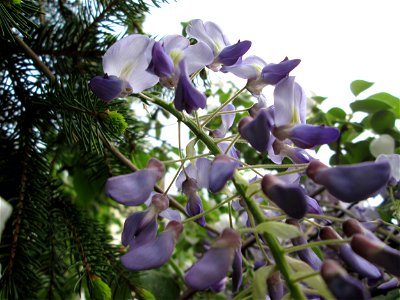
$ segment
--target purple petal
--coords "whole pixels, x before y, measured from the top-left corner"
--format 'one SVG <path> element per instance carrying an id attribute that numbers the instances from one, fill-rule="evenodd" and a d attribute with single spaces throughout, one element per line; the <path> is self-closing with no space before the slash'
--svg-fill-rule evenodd
<path id="1" fill-rule="evenodd" d="M 351 247 L 356 253 L 372 263 L 377 265 L 383 267 L 387 272 L 396 276 L 400 276 L 400 251 L 394 249 L 381 242 L 375 241 L 377 240 L 372 240 L 365 236 L 361 234 L 355 234 L 352 239 L 351 243 Z"/>
<path id="2" fill-rule="evenodd" d="M 149 169 L 144 169 L 139 171 L 129 174 L 117 176 L 112 177 L 108 179 L 106 183 L 105 190 L 107 196 L 122 204 L 130 206 L 134 206 L 139 205 L 144 203 L 150 195 L 159 177 L 159 172 Z"/>
<path id="3" fill-rule="evenodd" d="M 338 251 L 338 255 L 343 261 L 346 265 L 359 274 L 368 278 L 377 279 L 381 277 L 380 271 L 373 265 L 363 258 L 352 251 L 350 245 L 346 244 L 335 246 L 330 246 Z M 324 227 L 320 232 L 320 237 L 325 240 L 328 239 L 341 239 L 340 235 L 331 227 Z"/>
<path id="4" fill-rule="evenodd" d="M 209 188 L 211 192 L 215 193 L 221 191 L 225 185 L 228 180 L 232 179 L 235 170 L 238 166 L 238 163 L 232 160 L 226 155 L 218 155 L 211 164 L 209 176 Z"/>
<path id="5" fill-rule="evenodd" d="M 104 75 L 106 76 L 96 76 L 90 80 L 89 86 L 93 93 L 99 98 L 104 101 L 108 102 L 116 98 L 121 96 L 124 91 L 129 90 L 129 84 L 128 84 L 122 80 L 115 76 L 110 76 Z"/>
<path id="6" fill-rule="evenodd" d="M 184 56 L 186 64 L 187 71 L 190 75 L 207 65 L 211 64 L 214 58 L 212 51 L 206 44 L 202 42 L 198 42 L 197 44 L 191 45 L 186 49 L 184 51 Z"/>
<path id="7" fill-rule="evenodd" d="M 390 165 L 386 162 L 369 162 L 351 165 L 339 166 L 332 168 L 327 167 L 317 160 L 312 160 L 306 170 L 307 174 L 315 183 L 322 184 L 332 195 L 341 200 L 349 203 L 363 200 L 373 195 L 385 186 L 389 179 L 390 175 Z"/>
<path id="8" fill-rule="evenodd" d="M 211 132 L 211 135 L 216 138 L 223 138 L 232 125 L 234 121 L 236 113 L 235 114 L 235 109 L 234 105 L 230 104 L 229 104 L 220 111 L 222 112 L 233 111 L 233 113 L 229 114 L 225 114 L 221 115 L 221 124 L 219 128 Z"/>
<path id="9" fill-rule="evenodd" d="M 160 267 L 168 261 L 172 254 L 179 236 L 182 231 L 183 227 L 179 222 L 171 221 L 167 226 L 164 232 L 161 233 L 156 239 L 152 240 L 145 244 L 134 247 L 126 254 L 121 257 L 121 263 L 128 269 L 134 271 L 138 271 L 156 268 Z"/>
<path id="10" fill-rule="evenodd" d="M 290 217 L 296 219 L 301 219 L 306 214 L 307 210 L 307 201 L 304 193 L 302 189 L 297 185 L 285 184 L 274 176 L 269 175 L 265 175 L 262 180 L 261 186 L 264 194 L 280 208 Z"/>
<path id="11" fill-rule="evenodd" d="M 225 276 L 222 280 L 211 286 L 210 285 L 210 290 L 215 293 L 217 293 L 221 292 L 225 290 L 228 279 Z"/>
<path id="12" fill-rule="evenodd" d="M 393 289 L 400 286 L 400 284 L 399 279 L 398 279 L 394 277 L 390 279 L 390 280 L 383 283 L 378 286 L 377 289 Z"/>
<path id="13" fill-rule="evenodd" d="M 242 266 L 242 256 L 241 249 L 236 249 L 234 256 L 232 268 L 232 286 L 233 292 L 237 292 L 240 287 L 242 283 L 242 271 L 243 273 Z"/>
<path id="14" fill-rule="evenodd" d="M 246 40 L 247 41 L 240 41 L 233 45 L 225 47 L 219 54 L 217 58 L 217 61 L 224 65 L 229 66 L 234 65 L 238 60 L 240 58 L 248 51 L 251 46 L 251 42 Z"/>
<path id="15" fill-rule="evenodd" d="M 260 58 L 256 56 L 250 56 L 245 59 L 234 65 L 230 66 L 225 66 L 220 70 L 223 72 L 228 72 L 232 73 L 237 76 L 244 79 L 255 79 L 259 77 L 260 73 L 260 69 L 262 69 L 266 64 L 266 62 Z"/>
<path id="16" fill-rule="evenodd" d="M 132 245 L 133 241 L 136 244 L 144 244 L 151 240 L 155 239 L 157 232 L 157 227 L 158 227 L 155 214 L 153 214 L 151 210 L 144 210 L 146 211 L 137 212 L 130 215 L 125 221 L 121 239 L 124 246 Z"/>
<path id="17" fill-rule="evenodd" d="M 287 57 L 285 60 L 277 64 L 269 64 L 264 67 L 262 71 L 262 77 L 265 83 L 266 83 L 270 85 L 274 85 L 276 84 L 284 78 L 287 77 L 290 72 L 299 64 L 301 60 L 299 59 L 287 60 Z"/>
<path id="18" fill-rule="evenodd" d="M 181 220 L 181 216 L 178 211 L 168 208 L 158 215 L 169 220 L 174 220 L 180 222 Z"/>
<path id="19" fill-rule="evenodd" d="M 267 279 L 268 293 L 268 294 L 271 300 L 279 300 L 283 299 L 284 293 L 284 288 L 282 280 L 279 272 L 275 272 Z"/>
<path id="20" fill-rule="evenodd" d="M 313 148 L 316 146 L 331 143 L 335 141 L 339 138 L 340 133 L 337 128 L 329 127 L 322 125 L 318 126 L 305 124 L 300 124 L 293 127 L 289 132 L 288 138 L 298 147 L 305 149 Z"/>
<path id="21" fill-rule="evenodd" d="M 312 249 L 308 248 L 302 250 L 296 251 L 297 254 L 301 260 L 307 263 L 315 270 L 320 270 L 322 265 L 322 261 L 321 260 Z M 295 238 L 291 239 L 292 243 L 294 246 L 307 244 L 308 243 L 304 236 L 300 236 Z M 300 229 L 300 226 L 298 221 L 293 219 L 288 219 L 286 222 L 289 224 L 293 225 Z"/>
<path id="22" fill-rule="evenodd" d="M 159 77 L 169 77 L 173 74 L 174 68 L 174 64 L 171 58 L 166 52 L 162 46 L 160 42 L 155 42 L 153 47 L 152 50 L 152 59 L 149 66 L 147 70 L 153 74 L 157 75 Z"/>
<path id="23" fill-rule="evenodd" d="M 232 146 L 226 154 L 227 155 L 235 159 L 239 159 L 240 152 L 233 146 Z M 218 144 L 218 146 L 222 153 L 225 153 L 228 148 L 229 147 L 231 143 L 227 142 L 222 142 Z"/>
<path id="24" fill-rule="evenodd" d="M 348 275 L 347 272 L 334 261 L 332 260 L 326 260 L 323 264 L 321 270 L 321 274 L 329 289 L 335 297 L 339 300 L 347 300 L 351 299 L 364 300 L 371 299 L 368 291 L 360 281 Z"/>
<path id="25" fill-rule="evenodd" d="M 192 217 L 204 212 L 204 211 L 201 199 L 200 198 L 197 194 L 194 194 L 189 197 L 186 207 L 186 210 L 189 216 Z M 197 223 L 204 227 L 206 225 L 206 221 L 204 216 L 203 216 L 195 220 Z"/>
<path id="26" fill-rule="evenodd" d="M 306 195 L 307 207 L 307 211 L 308 213 L 317 214 L 321 215 L 324 214 L 322 209 L 319 204 L 315 199 L 310 197 Z"/>
<path id="27" fill-rule="evenodd" d="M 208 188 L 209 184 L 209 169 L 212 161 L 206 158 L 198 158 L 196 161 L 196 168 L 195 166 L 194 168 L 192 164 L 190 164 L 185 168 L 186 172 L 190 178 L 195 179 L 199 188 Z M 187 179 L 185 173 L 182 171 L 178 176 L 177 180 L 176 181 L 176 185 L 178 189 L 181 189 L 182 185 L 183 182 Z"/>
<path id="28" fill-rule="evenodd" d="M 163 47 L 167 53 L 171 56 L 175 51 L 175 53 L 184 52 L 182 51 L 189 47 L 190 43 L 190 41 L 186 38 L 180 35 L 168 35 L 162 38 Z M 178 62 L 174 62 L 175 64 Z"/>
<path id="29" fill-rule="evenodd" d="M 188 76 L 185 65 L 184 60 L 182 60 L 179 65 L 181 70 L 177 87 L 175 93 L 174 105 L 177 110 L 181 111 L 185 110 L 189 115 L 191 112 L 200 108 L 204 109 L 206 105 L 206 99 L 205 95 L 197 90 L 193 85 Z"/>
<path id="30" fill-rule="evenodd" d="M 242 137 L 247 141 L 248 141 L 253 148 L 260 152 L 266 152 L 268 149 L 270 134 L 270 127 L 268 119 L 268 114 L 265 109 L 261 109 L 257 116 L 255 118 L 249 117 L 245 117 L 240 120 L 239 125 L 239 131 Z"/>
<path id="31" fill-rule="evenodd" d="M 205 290 L 221 281 L 226 275 L 233 262 L 236 249 L 240 247 L 240 236 L 231 229 L 225 229 L 220 238 L 211 249 L 210 249 L 189 269 L 185 276 L 185 283 L 190 287 L 196 290 Z"/>

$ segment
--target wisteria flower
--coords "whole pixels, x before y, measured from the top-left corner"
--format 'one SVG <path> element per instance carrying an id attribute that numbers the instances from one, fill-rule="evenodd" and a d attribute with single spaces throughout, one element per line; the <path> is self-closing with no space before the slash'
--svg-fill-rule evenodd
<path id="1" fill-rule="evenodd" d="M 214 71 L 218 71 L 222 65 L 229 66 L 233 65 L 239 61 L 244 54 L 248 51 L 251 46 L 251 42 L 247 40 L 243 41 L 239 41 L 235 44 L 232 45 L 219 27 L 214 22 L 207 22 L 203 23 L 203 20 L 195 19 L 190 22 L 186 29 L 188 35 L 197 39 L 197 40 L 205 43 L 212 49 L 214 57 L 214 61 L 207 66 Z"/>
<path id="2" fill-rule="evenodd" d="M 156 238 L 151 240 L 146 243 L 140 244 L 136 243 L 135 246 L 131 247 L 130 251 L 121 257 L 121 263 L 128 269 L 132 271 L 139 271 L 158 268 L 165 264 L 170 258 L 175 248 L 176 243 L 183 229 L 182 224 L 176 221 L 170 221 L 163 232 L 159 234 Z"/>
<path id="3" fill-rule="evenodd" d="M 195 216 L 203 212 L 204 211 L 202 202 L 197 192 L 199 188 L 195 179 L 188 177 L 182 184 L 182 192 L 186 195 L 188 200 L 186 206 L 186 210 L 189 216 Z M 205 226 L 206 223 L 204 215 L 196 220 L 196 222 L 200 224 L 201 226 Z"/>
<path id="4" fill-rule="evenodd" d="M 211 192 L 215 193 L 221 191 L 225 185 L 228 180 L 232 179 L 234 173 L 236 169 L 239 165 L 239 163 L 230 159 L 227 155 L 218 155 L 212 162 L 210 167 L 209 184 L 209 188 Z"/>
<path id="5" fill-rule="evenodd" d="M 116 176 L 109 178 L 106 183 L 105 189 L 106 195 L 118 202 L 125 205 L 134 206 L 142 204 L 148 199 L 157 181 L 161 179 L 164 173 L 165 169 L 164 165 L 158 159 L 153 158 L 148 161 L 147 168 L 129 174 Z"/>
<path id="6" fill-rule="evenodd" d="M 196 290 L 205 290 L 222 280 L 226 276 L 234 261 L 235 254 L 236 250 L 240 248 L 241 242 L 240 236 L 233 230 L 228 228 L 223 231 L 220 238 L 218 240 L 188 271 L 185 275 L 185 283 L 190 287 Z"/>
<path id="7" fill-rule="evenodd" d="M 287 184 L 275 176 L 269 175 L 265 175 L 262 180 L 261 185 L 264 194 L 280 208 L 290 217 L 296 219 L 301 219 L 306 214 L 307 210 L 307 200 L 303 190 L 299 186 L 295 184 Z"/>
<path id="8" fill-rule="evenodd" d="M 312 160 L 306 170 L 307 175 L 316 183 L 323 185 L 328 191 L 331 194 L 340 200 L 347 202 L 354 202 L 362 200 L 374 195 L 385 187 L 390 177 L 391 171 L 390 165 L 387 161 L 375 162 L 368 162 L 352 165 L 338 166 L 330 168 L 317 160 Z"/>
<path id="9" fill-rule="evenodd" d="M 151 52 L 154 41 L 143 35 L 134 34 L 123 38 L 115 43 L 108 49 L 103 57 L 103 64 L 104 76 L 97 76 L 92 79 L 90 83 L 90 87 L 94 94 L 104 101 L 109 101 L 118 97 L 124 97 L 132 93 L 138 93 L 155 85 L 159 81 L 158 77 L 146 71 L 151 59 Z"/>

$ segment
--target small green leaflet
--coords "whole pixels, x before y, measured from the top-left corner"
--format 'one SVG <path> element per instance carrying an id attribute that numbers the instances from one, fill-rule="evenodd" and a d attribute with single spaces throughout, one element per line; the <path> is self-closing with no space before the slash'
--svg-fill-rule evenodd
<path id="1" fill-rule="evenodd" d="M 356 80 L 351 83 L 350 88 L 354 96 L 358 96 L 359 94 L 373 85 L 374 83 L 362 80 Z"/>
<path id="2" fill-rule="evenodd" d="M 256 226 L 255 229 L 256 232 L 263 232 L 268 233 L 280 238 L 289 239 L 299 236 L 302 234 L 298 228 L 292 225 L 287 224 L 285 223 L 273 221 L 266 221 Z"/>

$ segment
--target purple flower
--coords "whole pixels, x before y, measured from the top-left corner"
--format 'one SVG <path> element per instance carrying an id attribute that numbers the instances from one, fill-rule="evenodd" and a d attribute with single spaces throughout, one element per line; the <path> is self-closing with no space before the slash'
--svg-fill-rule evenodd
<path id="1" fill-rule="evenodd" d="M 159 77 L 171 77 L 174 71 L 174 62 L 173 62 L 171 57 L 166 52 L 162 46 L 163 45 L 159 42 L 155 42 L 153 47 L 152 50 L 152 59 L 147 70 L 151 73 L 156 75 Z"/>
<path id="2" fill-rule="evenodd" d="M 242 256 L 241 249 L 239 248 L 237 248 L 235 252 L 233 261 L 232 270 L 232 280 L 233 292 L 235 292 L 240 288 L 242 281 Z"/>
<path id="3" fill-rule="evenodd" d="M 232 179 L 234 173 L 239 164 L 238 162 L 232 160 L 226 155 L 217 155 L 211 164 L 210 168 L 209 183 L 209 190 L 214 193 L 221 191 L 225 185 L 228 180 Z"/>
<path id="4" fill-rule="evenodd" d="M 338 256 L 353 270 L 359 274 L 368 278 L 377 279 L 381 277 L 380 271 L 373 265 L 366 260 L 355 253 L 348 244 L 343 244 L 335 246 L 329 246 L 334 249 L 338 252 Z M 322 240 L 333 239 L 341 239 L 340 235 L 331 227 L 324 227 L 320 232 L 320 236 Z"/>
<path id="5" fill-rule="evenodd" d="M 341 166 L 330 168 L 317 160 L 312 160 L 306 170 L 307 175 L 316 183 L 323 185 L 335 197 L 345 202 L 354 202 L 362 200 L 374 195 L 385 186 L 389 179 L 391 170 L 389 163 L 384 161 L 380 162 L 369 162 L 351 165 Z"/>
<path id="6" fill-rule="evenodd" d="M 184 279 L 187 285 L 195 290 L 205 290 L 220 282 L 227 274 L 234 260 L 235 250 L 240 248 L 241 240 L 240 236 L 233 230 L 228 228 L 223 231 L 220 238 L 218 240 L 187 272 Z"/>
<path id="7" fill-rule="evenodd" d="M 185 72 L 190 75 L 213 61 L 213 55 L 211 50 L 204 42 L 199 42 L 193 45 L 190 45 L 190 41 L 185 37 L 178 35 L 168 35 L 161 40 L 153 51 L 155 51 L 155 55 L 150 64 L 150 71 L 155 73 L 157 72 L 160 77 L 160 82 L 162 85 L 170 88 L 177 87 L 181 71 Z M 185 59 L 185 70 L 181 70 L 180 62 Z M 170 72 L 172 68 L 172 73 Z"/>
<path id="8" fill-rule="evenodd" d="M 201 199 L 200 198 L 197 193 L 198 187 L 196 180 L 193 179 L 189 177 L 182 184 L 182 192 L 187 196 L 188 202 L 187 200 L 186 210 L 189 216 L 195 216 L 203 212 L 204 211 Z M 206 223 L 204 215 L 196 220 L 196 222 L 200 224 L 201 226 L 205 226 Z"/>
<path id="9" fill-rule="evenodd" d="M 267 279 L 268 293 L 268 294 L 271 300 L 280 300 L 283 298 L 284 294 L 284 287 L 280 274 L 280 272 L 275 272 Z"/>
<path id="10" fill-rule="evenodd" d="M 221 29 L 214 22 L 207 22 L 203 23 L 203 20 L 195 19 L 190 22 L 186 29 L 188 35 L 195 38 L 199 41 L 206 43 L 213 52 L 214 60 L 208 67 L 214 71 L 218 71 L 222 65 L 229 66 L 234 64 L 248 51 L 251 46 L 251 41 L 240 41 L 233 45 L 228 41 L 227 37 L 223 34 Z"/>
<path id="11" fill-rule="evenodd" d="M 301 219 L 306 214 L 307 210 L 307 200 L 305 195 L 302 189 L 298 185 L 290 184 L 286 184 L 275 176 L 269 175 L 265 175 L 262 180 L 261 185 L 264 194 L 280 208 L 290 217 L 296 219 Z"/>
<path id="12" fill-rule="evenodd" d="M 120 97 L 124 97 L 132 93 L 132 89 L 128 82 L 124 81 L 113 75 L 109 76 L 106 74 L 103 76 L 96 76 L 91 79 L 89 86 L 92 91 L 97 97 L 106 102 L 108 102 L 116 98 Z"/>
<path id="13" fill-rule="evenodd" d="M 179 174 L 177 179 L 176 182 L 176 186 L 178 189 L 182 189 L 182 183 L 187 179 L 186 176 L 187 173 L 189 177 L 195 180 L 199 188 L 208 188 L 209 186 L 209 171 L 211 163 L 211 160 L 210 160 L 206 158 L 199 158 L 195 160 L 197 161 L 196 162 L 194 167 L 192 164 L 187 165 L 189 166 L 185 168 L 186 173 L 184 172 L 183 171 Z"/>
<path id="14" fill-rule="evenodd" d="M 136 243 L 130 250 L 130 251 L 121 257 L 121 263 L 128 269 L 134 271 L 138 271 L 158 268 L 165 264 L 168 261 L 172 254 L 179 236 L 183 229 L 182 224 L 176 221 L 170 221 L 163 232 L 157 237 L 143 244 Z"/>
<path id="15" fill-rule="evenodd" d="M 339 300 L 347 300 L 351 299 L 364 300 L 371 299 L 368 291 L 360 281 L 348 275 L 346 271 L 338 264 L 332 260 L 326 260 L 323 264 L 321 270 L 321 275 L 325 282 L 326 282 L 329 289 L 335 297 Z"/>
<path id="16" fill-rule="evenodd" d="M 277 139 L 276 138 L 272 144 L 272 148 L 273 150 L 275 155 L 283 156 L 284 157 L 288 157 L 293 163 L 297 164 L 301 164 L 308 163 L 315 158 L 312 157 L 312 156 L 303 149 L 297 148 L 290 145 Z"/>
<path id="17" fill-rule="evenodd" d="M 284 60 L 277 64 L 272 63 L 265 66 L 262 70 L 261 75 L 263 80 L 266 84 L 273 85 L 277 84 L 277 83 L 283 79 L 288 76 L 288 75 L 301 61 L 300 59 L 296 59 L 290 60 L 286 57 Z"/>
<path id="18" fill-rule="evenodd" d="M 149 160 L 147 168 L 129 174 L 116 176 L 109 178 L 106 183 L 105 190 L 107 196 L 122 204 L 130 206 L 134 206 L 142 204 L 148 199 L 157 181 L 161 179 L 164 173 L 164 166 L 161 162 L 154 158 Z"/>
<path id="19" fill-rule="evenodd" d="M 343 232 L 348 236 L 352 236 L 355 234 L 362 234 L 366 236 L 370 239 L 373 240 L 380 241 L 372 232 L 363 226 L 360 222 L 355 219 L 347 219 L 347 220 L 343 222 L 342 226 L 343 228 Z"/>
<path id="20" fill-rule="evenodd" d="M 384 268 L 387 272 L 396 276 L 400 276 L 400 251 L 394 249 L 390 247 L 383 243 L 376 240 L 372 240 L 366 236 L 361 234 L 355 234 L 352 239 L 351 243 L 351 247 L 356 253 L 372 263 Z"/>
<path id="21" fill-rule="evenodd" d="M 126 246 L 130 245 L 132 248 L 133 243 L 138 244 L 143 244 L 155 238 L 157 231 L 157 218 L 160 213 L 168 208 L 169 204 L 169 200 L 167 196 L 159 194 L 154 194 L 151 200 L 151 204 L 148 209 L 138 212 L 131 214 L 125 221 L 123 230 L 122 235 L 122 244 Z"/>
<path id="22" fill-rule="evenodd" d="M 184 110 L 189 114 L 193 113 L 191 112 L 200 108 L 204 109 L 206 105 L 206 99 L 205 95 L 196 89 L 192 83 L 187 73 L 184 59 L 179 64 L 180 68 L 180 72 L 178 84 L 176 88 L 175 95 L 174 104 L 176 109 L 180 111 Z"/>
<path id="23" fill-rule="evenodd" d="M 312 249 L 308 248 L 306 249 L 300 250 L 296 252 L 300 259 L 307 263 L 315 270 L 320 270 L 322 265 L 322 261 L 321 260 Z M 307 244 L 307 241 L 304 236 L 300 236 L 295 238 L 291 239 L 292 243 L 294 246 Z M 298 220 L 292 219 L 287 219 L 286 222 L 287 223 L 295 226 L 301 230 L 300 224 L 299 224 Z"/>
<path id="24" fill-rule="evenodd" d="M 233 145 L 226 154 L 234 159 L 239 160 L 239 157 L 240 153 Z M 220 142 L 222 143 L 218 143 L 218 148 L 220 149 L 222 153 L 225 153 L 228 148 L 229 147 L 231 143 L 227 142 Z"/>
<path id="25" fill-rule="evenodd" d="M 278 127 L 274 128 L 273 133 L 278 139 L 282 140 L 289 139 L 298 147 L 305 149 L 313 148 L 317 146 L 329 143 L 336 141 L 339 137 L 340 133 L 337 128 L 329 127 L 322 125 L 319 126 L 306 124 L 299 124 L 297 125 L 291 125 Z"/>
<path id="26" fill-rule="evenodd" d="M 115 43 L 108 49 L 103 57 L 103 67 L 104 73 L 108 75 L 104 77 L 97 76 L 91 80 L 90 87 L 97 96 L 105 101 L 109 101 L 117 97 L 123 97 L 131 93 L 138 93 L 146 89 L 155 85 L 158 81 L 158 77 L 146 71 L 151 59 L 151 52 L 154 42 L 145 36 L 137 34 L 133 34 L 123 38 Z"/>
<path id="27" fill-rule="evenodd" d="M 253 148 L 260 152 L 265 152 L 268 150 L 270 134 L 270 126 L 269 121 L 268 114 L 266 109 L 261 109 L 255 118 L 250 117 L 250 116 L 242 118 L 239 123 L 239 131 L 242 137 L 247 141 L 248 141 Z"/>

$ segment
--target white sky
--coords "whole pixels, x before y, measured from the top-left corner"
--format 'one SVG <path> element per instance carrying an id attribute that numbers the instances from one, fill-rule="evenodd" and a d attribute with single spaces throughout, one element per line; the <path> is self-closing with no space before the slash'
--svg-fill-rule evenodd
<path id="1" fill-rule="evenodd" d="M 170 34 L 180 34 L 182 29 L 180 22 L 197 18 L 217 23 L 232 43 L 238 40 L 250 40 L 254 43 L 248 54 L 260 56 L 267 62 L 280 62 L 286 55 L 290 58 L 299 58 L 303 61 L 291 74 L 297 76 L 297 80 L 307 92 L 329 97 L 326 106 L 340 106 L 347 110 L 348 105 L 354 98 L 351 93 L 349 87 L 351 81 L 358 79 L 376 82 L 365 95 L 366 96 L 373 92 L 388 92 L 398 97 L 400 96 L 400 80 L 399 76 L 400 64 L 400 0 L 338 0 L 334 1 L 322 0 L 243 0 L 179 0 L 151 10 L 144 25 L 144 31 L 155 36 L 162 36 Z"/>

